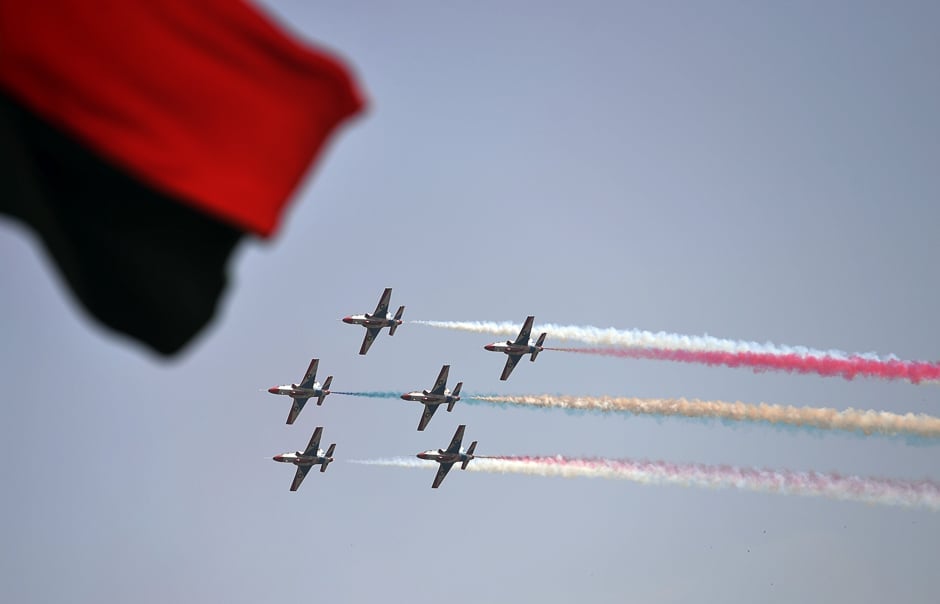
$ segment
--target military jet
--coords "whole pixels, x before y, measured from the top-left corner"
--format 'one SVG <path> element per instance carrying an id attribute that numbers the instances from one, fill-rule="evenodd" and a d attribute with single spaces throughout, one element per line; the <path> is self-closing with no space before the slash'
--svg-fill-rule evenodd
<path id="1" fill-rule="evenodd" d="M 388 312 L 392 288 L 386 288 L 374 312 L 370 314 L 347 316 L 342 319 L 344 323 L 362 325 L 367 329 L 366 334 L 359 352 L 360 355 L 365 355 L 368 351 L 376 337 L 384 327 L 389 327 L 389 335 L 393 336 L 398 326 L 402 324 L 402 317 L 405 307 L 401 305 L 393 318 Z"/>
<path id="2" fill-rule="evenodd" d="M 503 381 L 507 380 L 521 357 L 527 354 L 531 354 L 531 361 L 534 362 L 539 352 L 543 350 L 542 346 L 547 334 L 543 332 L 534 344 L 530 339 L 530 334 L 535 316 L 528 316 L 518 336 L 515 341 L 497 342 L 484 346 L 485 350 L 501 352 L 509 355 L 500 378 Z"/>
<path id="3" fill-rule="evenodd" d="M 446 450 L 442 449 L 430 450 L 417 454 L 417 457 L 424 460 L 430 460 L 438 462 L 440 466 L 432 484 L 432 488 L 438 488 L 445 477 L 455 463 L 461 463 L 461 469 L 465 470 L 468 464 L 474 457 L 473 453 L 478 441 L 473 441 L 465 453 L 461 446 L 465 425 L 459 425 L 450 444 Z"/>
<path id="4" fill-rule="evenodd" d="M 450 366 L 444 364 L 431 390 L 414 391 L 400 395 L 403 400 L 420 402 L 425 405 L 424 411 L 418 425 L 417 431 L 423 431 L 439 406 L 445 403 L 448 413 L 452 411 L 456 402 L 460 400 L 459 394 L 462 386 L 462 381 L 458 383 L 452 392 L 446 388 L 446 383 Z"/>
<path id="5" fill-rule="evenodd" d="M 288 416 L 286 423 L 292 424 L 310 398 L 317 398 L 317 406 L 322 405 L 326 396 L 330 394 L 330 387 L 333 377 L 329 375 L 322 385 L 315 381 L 319 359 L 315 358 L 311 361 L 303 380 L 298 384 L 275 386 L 268 389 L 269 393 L 293 397 L 293 404 Z"/>
<path id="6" fill-rule="evenodd" d="M 291 491 L 296 491 L 312 467 L 320 464 L 320 473 L 325 472 L 328 466 L 333 460 L 332 456 L 335 448 L 335 443 L 331 444 L 325 454 L 319 446 L 323 428 L 317 426 L 305 450 L 282 454 L 273 456 L 273 460 L 286 463 L 292 463 L 297 466 L 295 476 L 290 488 Z"/>

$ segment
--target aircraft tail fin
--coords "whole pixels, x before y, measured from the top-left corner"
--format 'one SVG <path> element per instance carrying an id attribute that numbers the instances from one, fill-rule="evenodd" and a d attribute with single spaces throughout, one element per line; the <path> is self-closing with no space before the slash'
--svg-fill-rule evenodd
<path id="1" fill-rule="evenodd" d="M 394 318 L 396 322 L 391 325 L 389 329 L 389 336 L 393 336 L 397 328 L 401 321 L 405 307 L 404 305 L 399 307 Z"/>
<path id="2" fill-rule="evenodd" d="M 542 349 L 543 344 L 548 332 L 543 332 L 539 337 L 536 343 L 536 348 L 531 354 L 530 361 L 534 362 L 539 353 Z"/>
<path id="3" fill-rule="evenodd" d="M 333 377 L 332 375 L 328 376 L 321 387 L 321 393 L 318 398 L 317 403 L 318 407 L 322 405 L 326 397 L 330 392 L 329 388 L 330 388 Z"/>
<path id="4" fill-rule="evenodd" d="M 326 459 L 321 465 L 320 471 L 321 473 L 326 471 L 327 467 L 333 460 L 333 453 L 335 449 L 336 444 L 332 443 L 328 449 L 325 455 Z"/>
<path id="5" fill-rule="evenodd" d="M 447 411 L 450 412 L 453 410 L 455 404 L 459 398 L 459 394 L 462 387 L 462 382 L 458 382 L 452 394 L 453 398 L 448 404 Z"/>
<path id="6" fill-rule="evenodd" d="M 468 458 L 462 462 L 461 467 L 462 470 L 466 470 L 469 463 L 473 458 L 473 453 L 477 444 L 477 441 L 473 441 L 467 450 L 467 454 Z"/>

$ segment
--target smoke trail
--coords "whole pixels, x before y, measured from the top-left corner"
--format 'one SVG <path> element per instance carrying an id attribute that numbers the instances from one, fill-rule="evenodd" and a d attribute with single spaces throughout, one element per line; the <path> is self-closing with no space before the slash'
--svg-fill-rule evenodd
<path id="1" fill-rule="evenodd" d="M 904 361 L 893 355 L 881 357 L 873 353 L 849 353 L 838 350 L 821 350 L 798 346 L 788 346 L 717 338 L 710 336 L 692 336 L 650 331 L 544 324 L 533 328 L 534 333 L 546 331 L 553 340 L 582 342 L 599 348 L 582 349 L 554 348 L 558 350 L 634 358 L 658 359 L 740 367 L 751 367 L 757 371 L 776 370 L 832 376 L 839 376 L 849 379 L 859 376 L 907 380 L 913 383 L 940 382 L 940 362 Z M 442 328 L 499 335 L 516 335 L 522 325 L 506 322 L 413 321 L 413 323 Z"/>
<path id="2" fill-rule="evenodd" d="M 728 488 L 788 495 L 816 496 L 875 504 L 925 508 L 935 511 L 940 510 L 940 484 L 929 480 L 908 481 L 880 478 L 867 478 L 810 472 L 802 472 L 694 464 L 677 464 L 659 461 L 644 461 L 585 458 L 506 456 L 493 457 L 478 457 L 469 464 L 468 471 L 510 473 L 570 478 L 583 477 L 628 480 L 644 484 L 690 486 L 713 489 Z M 402 467 L 433 467 L 435 463 L 409 458 L 390 458 L 371 460 L 353 460 L 354 463 Z"/>
<path id="3" fill-rule="evenodd" d="M 483 395 L 466 397 L 466 402 L 479 401 L 528 407 L 627 413 L 660 416 L 679 416 L 691 418 L 713 418 L 732 421 L 757 422 L 832 430 L 837 430 L 894 436 L 902 434 L 928 438 L 940 438 L 940 418 L 922 414 L 898 414 L 882 411 L 848 409 L 841 411 L 832 408 L 802 407 L 762 403 L 752 404 L 740 402 L 689 400 L 682 398 L 672 399 L 618 397 L 586 397 L 544 394 L 515 396 Z"/>
<path id="4" fill-rule="evenodd" d="M 331 391 L 331 394 L 343 395 L 370 398 L 400 398 L 401 393 L 387 391 L 383 392 L 360 392 L 338 391 Z"/>
<path id="5" fill-rule="evenodd" d="M 703 364 L 713 366 L 748 367 L 757 372 L 776 370 L 804 374 L 815 374 L 827 377 L 837 376 L 849 380 L 859 377 L 871 377 L 889 380 L 907 380 L 913 383 L 934 383 L 940 376 L 940 364 L 929 362 L 873 359 L 860 356 L 850 356 L 846 358 L 807 356 L 789 353 L 781 355 L 769 353 L 745 352 L 732 353 L 726 352 L 646 349 L 578 348 L 546 347 L 547 350 L 636 359 L 651 359 Z"/>
<path id="6" fill-rule="evenodd" d="M 717 338 L 710 336 L 693 336 L 631 329 L 627 330 L 589 326 L 567 326 L 551 324 L 533 326 L 533 333 L 546 332 L 555 340 L 568 341 L 579 341 L 590 345 L 641 348 L 735 352 L 765 352 L 773 354 L 793 354 L 819 356 L 848 357 L 848 353 L 836 350 L 825 351 L 802 347 L 779 346 L 772 343 L 760 344 L 756 342 L 738 341 Z M 521 328 L 521 324 L 509 322 L 457 321 L 412 321 L 412 323 L 435 327 L 480 333 L 516 336 Z M 873 352 L 857 356 L 879 360 Z"/>

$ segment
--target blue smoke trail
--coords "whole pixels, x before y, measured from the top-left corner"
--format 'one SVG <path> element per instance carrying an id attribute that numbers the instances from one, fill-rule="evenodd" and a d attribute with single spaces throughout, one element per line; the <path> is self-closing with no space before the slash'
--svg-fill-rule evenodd
<path id="1" fill-rule="evenodd" d="M 331 391 L 331 394 L 335 394 L 368 398 L 381 398 L 385 399 L 394 398 L 400 398 L 401 393 L 388 391 L 382 392 L 355 392 L 335 391 Z"/>

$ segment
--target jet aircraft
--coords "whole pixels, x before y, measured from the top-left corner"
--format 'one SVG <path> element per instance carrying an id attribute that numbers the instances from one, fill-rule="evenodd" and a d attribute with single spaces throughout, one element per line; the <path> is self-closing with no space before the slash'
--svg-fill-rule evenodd
<path id="1" fill-rule="evenodd" d="M 311 361 L 303 380 L 298 384 L 275 386 L 268 389 L 269 393 L 293 397 L 293 404 L 288 416 L 286 423 L 292 424 L 310 398 L 317 398 L 317 406 L 322 405 L 326 396 L 330 394 L 330 387 L 333 377 L 329 375 L 322 385 L 315 381 L 319 359 L 315 358 Z"/>
<path id="2" fill-rule="evenodd" d="M 461 448 L 461 444 L 465 428 L 465 425 L 459 425 L 450 444 L 446 450 L 442 449 L 430 450 L 417 454 L 417 457 L 424 460 L 430 460 L 438 462 L 440 466 L 432 484 L 432 488 L 438 488 L 443 480 L 454 464 L 461 463 L 461 469 L 465 470 L 468 464 L 474 457 L 473 453 L 478 442 L 474 440 L 466 451 Z"/>
<path id="3" fill-rule="evenodd" d="M 423 414 L 419 422 L 417 430 L 423 431 L 439 406 L 443 404 L 447 406 L 447 411 L 451 412 L 456 402 L 460 400 L 459 394 L 462 386 L 462 381 L 458 383 L 452 392 L 446 388 L 446 384 L 450 366 L 444 364 L 431 390 L 414 391 L 400 395 L 403 400 L 420 402 L 425 406 Z"/>
<path id="4" fill-rule="evenodd" d="M 393 318 L 388 312 L 392 288 L 386 288 L 373 314 L 367 314 L 348 316 L 341 319 L 348 324 L 355 324 L 364 326 L 367 331 L 359 352 L 360 355 L 365 355 L 368 351 L 376 337 L 384 327 L 389 327 L 389 335 L 393 336 L 398 326 L 402 324 L 402 317 L 405 307 L 401 305 Z"/>
<path id="5" fill-rule="evenodd" d="M 497 342 L 484 346 L 485 350 L 501 352 L 508 355 L 504 369 L 499 380 L 507 380 L 521 357 L 527 354 L 531 354 L 531 361 L 534 362 L 539 352 L 543 350 L 543 344 L 547 334 L 543 332 L 534 344 L 530 339 L 530 334 L 535 316 L 528 316 L 518 336 L 515 341 Z"/>
<path id="6" fill-rule="evenodd" d="M 273 456 L 273 460 L 286 463 L 292 463 L 297 466 L 295 476 L 290 488 L 291 491 L 296 491 L 312 467 L 320 464 L 320 473 L 325 472 L 328 466 L 333 460 L 332 456 L 335 448 L 335 443 L 331 444 L 325 453 L 319 447 L 323 428 L 317 426 L 305 450 L 282 454 Z"/>

